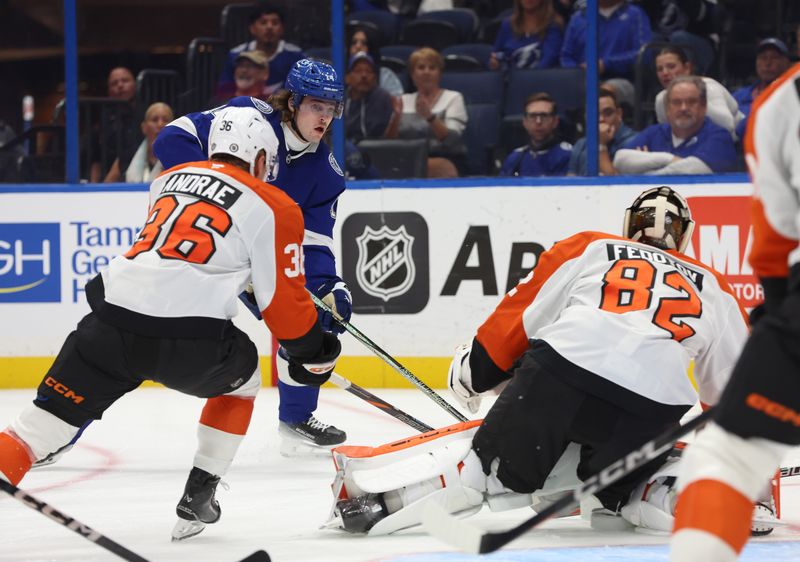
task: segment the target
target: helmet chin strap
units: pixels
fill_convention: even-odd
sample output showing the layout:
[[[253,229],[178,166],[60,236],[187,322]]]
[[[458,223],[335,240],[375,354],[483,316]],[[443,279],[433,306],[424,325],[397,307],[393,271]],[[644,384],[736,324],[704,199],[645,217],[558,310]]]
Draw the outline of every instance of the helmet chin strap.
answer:
[[[294,113],[290,122],[290,124],[294,132],[303,142],[310,143],[302,134],[300,131],[296,121],[296,113]]]

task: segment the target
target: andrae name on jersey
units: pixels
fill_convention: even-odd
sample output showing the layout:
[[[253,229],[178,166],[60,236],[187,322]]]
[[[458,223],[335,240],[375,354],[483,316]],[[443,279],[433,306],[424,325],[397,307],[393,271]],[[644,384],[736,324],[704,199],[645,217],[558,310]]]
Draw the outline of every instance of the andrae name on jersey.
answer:
[[[643,248],[622,243],[609,243],[607,247],[608,259],[614,261],[622,259],[642,259],[654,263],[666,264],[676,268],[680,273],[691,281],[699,291],[702,291],[703,279],[703,274],[690,268],[674,259],[667,254],[653,248]]]
[[[197,173],[179,173],[171,176],[159,193],[164,194],[173,192],[193,195],[207,200],[225,209],[229,209],[238,199],[241,195],[241,191],[224,182],[215,176]]]

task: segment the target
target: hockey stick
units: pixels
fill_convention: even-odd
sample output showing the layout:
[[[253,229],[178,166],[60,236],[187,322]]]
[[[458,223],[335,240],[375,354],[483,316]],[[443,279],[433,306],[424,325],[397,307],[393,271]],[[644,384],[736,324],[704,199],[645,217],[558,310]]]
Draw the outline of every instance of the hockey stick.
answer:
[[[314,294],[309,291],[312,300],[320,309],[331,314],[334,319],[346,330],[369,349],[388,364],[402,376],[420,389],[425,394],[459,421],[461,422],[468,421],[468,419],[412,373],[355,327],[352,324],[345,320]]]
[[[0,489],[19,501],[24,505],[43,514],[43,515],[123,559],[130,562],[147,562],[149,561],[83,523],[57,510],[45,502],[34,497],[28,493],[0,477]],[[239,562],[270,562],[270,558],[266,551],[258,550]]]
[[[483,554],[495,551],[522,535],[527,531],[579,503],[585,498],[607,487],[656,458],[671,447],[681,437],[694,430],[710,419],[714,412],[714,408],[710,408],[684,425],[671,429],[654,439],[633,450],[595,475],[591,477],[571,493],[554,502],[532,517],[506,531],[492,532],[482,530],[450,514],[435,502],[428,502],[423,517],[423,525],[429,533],[465,552]]]
[[[361,387],[353,383],[347,379],[335,373],[331,373],[330,382],[381,410],[421,432],[425,432],[433,430],[433,428],[385,401]]]

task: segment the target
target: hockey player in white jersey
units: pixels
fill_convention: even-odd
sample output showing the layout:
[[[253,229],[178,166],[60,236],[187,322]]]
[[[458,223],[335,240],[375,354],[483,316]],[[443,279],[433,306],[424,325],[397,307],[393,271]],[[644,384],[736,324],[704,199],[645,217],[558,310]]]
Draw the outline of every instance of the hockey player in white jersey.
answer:
[[[736,560],[747,542],[754,498],[760,493],[764,480],[776,471],[783,456],[791,447],[800,445],[800,356],[797,351],[800,338],[800,166],[800,65],[795,65],[761,94],[754,104],[745,138],[745,154],[755,190],[753,205],[753,240],[750,262],[764,289],[764,303],[754,314],[760,313],[719,404],[713,421],[687,449],[678,484],[680,491],[669,559],[678,562],[703,559],[724,562]]]
[[[149,379],[184,393],[209,399],[203,410],[198,431],[199,446],[177,512],[179,519],[172,536],[178,540],[197,533],[220,518],[221,510],[214,496],[220,477],[226,473],[247,430],[260,381],[255,344],[230,321],[237,312],[238,295],[250,284],[266,325],[290,355],[290,375],[301,383],[318,385],[327,380],[341,349],[336,337],[321,330],[314,305],[304,287],[302,243],[305,229],[300,208],[281,190],[265,183],[262,178],[275,175],[277,139],[259,112],[252,108],[228,108],[220,115],[210,139],[210,161],[186,163],[164,172],[150,186],[150,214],[134,245],[87,285],[87,299],[92,310],[67,338],[54,363],[39,386],[35,400],[0,435],[0,476],[17,485],[35,461],[67,445],[83,425],[97,419],[119,398]]]
[[[668,186],[645,191],[625,213],[623,237],[596,232],[581,232],[558,243],[541,255],[535,270],[510,291],[479,329],[471,344],[460,347],[450,367],[449,385],[461,403],[475,414],[482,394],[507,384],[483,421],[460,424],[373,449],[362,447],[339,447],[333,451],[338,471],[334,489],[337,499],[331,524],[355,532],[386,533],[419,523],[424,502],[439,501],[451,512],[473,512],[486,501],[493,510],[545,502],[601,471],[634,448],[673,427],[697,401],[715,405],[748,332],[746,316],[727,282],[716,271],[681,253],[690,240],[694,224],[686,201]],[[666,479],[655,479],[646,493],[629,502],[633,489],[665,462],[666,454],[596,494],[596,501],[581,508],[595,526],[627,526],[626,521],[667,531],[671,528],[672,506]],[[693,359],[697,392],[686,374]]]

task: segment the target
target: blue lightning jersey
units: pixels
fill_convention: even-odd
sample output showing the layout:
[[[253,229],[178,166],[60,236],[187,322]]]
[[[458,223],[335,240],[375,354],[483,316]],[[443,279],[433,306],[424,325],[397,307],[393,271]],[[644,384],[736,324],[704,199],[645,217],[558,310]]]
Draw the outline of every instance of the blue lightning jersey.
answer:
[[[189,114],[174,121],[162,129],[154,144],[153,151],[166,170],[181,163],[208,159],[208,138],[211,125],[217,112],[228,106],[255,107],[271,125],[279,142],[277,178],[271,178],[267,181],[285,191],[301,208],[305,225],[304,246],[306,285],[313,292],[326,282],[337,279],[333,246],[333,229],[336,216],[338,196],[345,190],[345,182],[341,169],[325,143],[319,143],[314,151],[307,149],[299,153],[288,150],[279,112],[263,101],[251,97],[241,96],[232,99],[224,106],[202,112]]]

